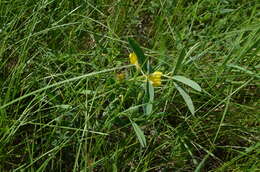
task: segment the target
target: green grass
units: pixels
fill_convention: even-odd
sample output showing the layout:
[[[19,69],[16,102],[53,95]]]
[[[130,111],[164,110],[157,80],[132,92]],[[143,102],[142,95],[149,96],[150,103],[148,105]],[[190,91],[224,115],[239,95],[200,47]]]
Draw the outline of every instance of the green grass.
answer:
[[[260,54],[260,3],[256,0],[200,0],[196,1],[178,0],[173,1],[169,0],[134,1],[130,0],[63,1],[45,0],[0,0],[0,171],[210,171],[260,171],[260,114],[259,110],[260,98],[259,82]],[[164,77],[161,86],[154,88],[153,111],[148,115],[143,112],[143,98],[145,93],[134,67],[129,64],[128,54],[133,51],[128,43],[128,38],[133,38],[139,43],[154,69],[161,71],[169,76],[178,75],[184,76],[198,83],[202,89],[201,93],[178,83],[190,96],[195,107],[195,113],[193,116],[175,86],[175,81]],[[117,73],[125,73],[126,79],[122,81],[116,79]]]

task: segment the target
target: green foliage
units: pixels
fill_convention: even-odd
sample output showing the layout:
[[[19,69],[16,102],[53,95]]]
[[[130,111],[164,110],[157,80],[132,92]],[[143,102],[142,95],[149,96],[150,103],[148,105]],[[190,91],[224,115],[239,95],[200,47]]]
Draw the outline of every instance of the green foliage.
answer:
[[[144,135],[141,129],[140,128],[135,122],[131,121],[131,123],[133,127],[139,141],[142,147],[145,147],[147,143],[146,142],[145,136]]]
[[[195,90],[200,92],[201,91],[201,87],[195,82],[183,76],[176,75],[172,78],[175,80],[183,83],[187,85],[188,86],[189,86]]]
[[[143,101],[146,105],[144,107],[144,111],[146,115],[150,115],[152,113],[152,109],[154,101],[154,88],[152,84],[150,83],[152,82],[147,81],[145,85],[145,90],[144,101]]]
[[[183,98],[189,109],[192,115],[195,115],[195,109],[192,101],[190,96],[178,85],[175,83],[174,84],[176,88],[179,92]]]
[[[260,43],[259,4],[256,0],[248,1],[242,0],[160,1],[156,0],[146,1],[118,1],[98,0],[94,1],[26,0],[2,0],[0,4],[0,171],[65,171],[133,171],[259,171],[259,156],[260,150],[259,141],[259,57]],[[136,53],[145,75],[159,71],[163,72],[162,81],[160,87],[154,87],[129,64],[128,53],[133,51]],[[121,80],[116,79],[117,74],[124,74]]]

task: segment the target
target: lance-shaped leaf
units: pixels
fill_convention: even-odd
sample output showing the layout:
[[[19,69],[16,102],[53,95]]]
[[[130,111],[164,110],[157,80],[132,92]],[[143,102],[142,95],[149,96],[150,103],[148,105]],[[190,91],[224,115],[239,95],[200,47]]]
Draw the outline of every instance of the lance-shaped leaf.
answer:
[[[131,120],[131,123],[133,127],[139,141],[142,147],[145,147],[146,145],[146,140],[145,136],[143,132],[137,124]]]
[[[179,84],[174,83],[174,84],[176,88],[179,92],[183,98],[185,102],[188,107],[188,108],[192,114],[193,115],[195,115],[195,110],[191,97],[179,86],[177,85]]]
[[[192,88],[200,92],[201,91],[201,87],[194,81],[187,78],[183,76],[175,75],[177,76],[173,76],[173,79],[177,81],[181,82],[186,85],[187,85]]]

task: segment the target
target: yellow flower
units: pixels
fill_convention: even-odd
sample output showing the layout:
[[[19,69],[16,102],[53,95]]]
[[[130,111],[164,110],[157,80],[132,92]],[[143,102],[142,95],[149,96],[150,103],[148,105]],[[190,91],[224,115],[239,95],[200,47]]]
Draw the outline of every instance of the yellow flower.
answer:
[[[138,59],[135,53],[130,53],[129,55],[131,65],[132,64],[138,64]]]
[[[155,72],[148,76],[148,78],[150,81],[151,83],[152,81],[152,85],[156,87],[161,85],[161,80],[162,72],[158,71]]]
[[[138,59],[135,53],[130,53],[129,55],[130,63],[135,65],[138,70],[140,69],[139,62],[138,64]]]

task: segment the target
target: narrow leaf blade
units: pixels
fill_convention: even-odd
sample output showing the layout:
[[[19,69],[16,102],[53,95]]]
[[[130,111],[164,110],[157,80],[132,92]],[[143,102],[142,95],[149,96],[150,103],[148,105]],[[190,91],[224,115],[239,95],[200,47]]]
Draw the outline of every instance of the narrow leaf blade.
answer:
[[[188,108],[192,114],[193,115],[195,115],[195,110],[191,97],[179,86],[175,83],[174,84],[176,88],[179,92],[183,98],[185,102],[188,107]]]
[[[154,101],[154,88],[151,82],[147,81],[147,88],[146,86],[149,97],[149,101],[152,102]]]
[[[154,88],[152,84],[148,81],[146,83],[145,90],[145,94],[143,103],[145,104],[144,107],[144,111],[145,115],[148,115],[152,113],[153,104],[154,98]]]
[[[180,55],[179,56],[176,63],[175,67],[173,71],[173,74],[176,74],[181,67],[182,64],[185,57],[185,48],[183,48]]]
[[[233,64],[228,64],[227,66],[241,71],[246,73],[252,76],[254,76],[258,78],[260,78],[260,75],[256,74],[253,72],[247,69],[237,65]]]
[[[140,128],[135,122],[131,121],[133,127],[139,141],[142,147],[145,147],[146,145],[146,140],[145,136],[143,132]]]
[[[153,69],[151,65],[150,64],[149,60],[148,59],[146,66],[147,64],[147,74],[149,74],[153,73]]]
[[[173,76],[173,79],[177,81],[181,82],[186,85],[200,92],[201,90],[201,88],[196,82],[185,77],[184,76],[176,75],[177,76]]]

